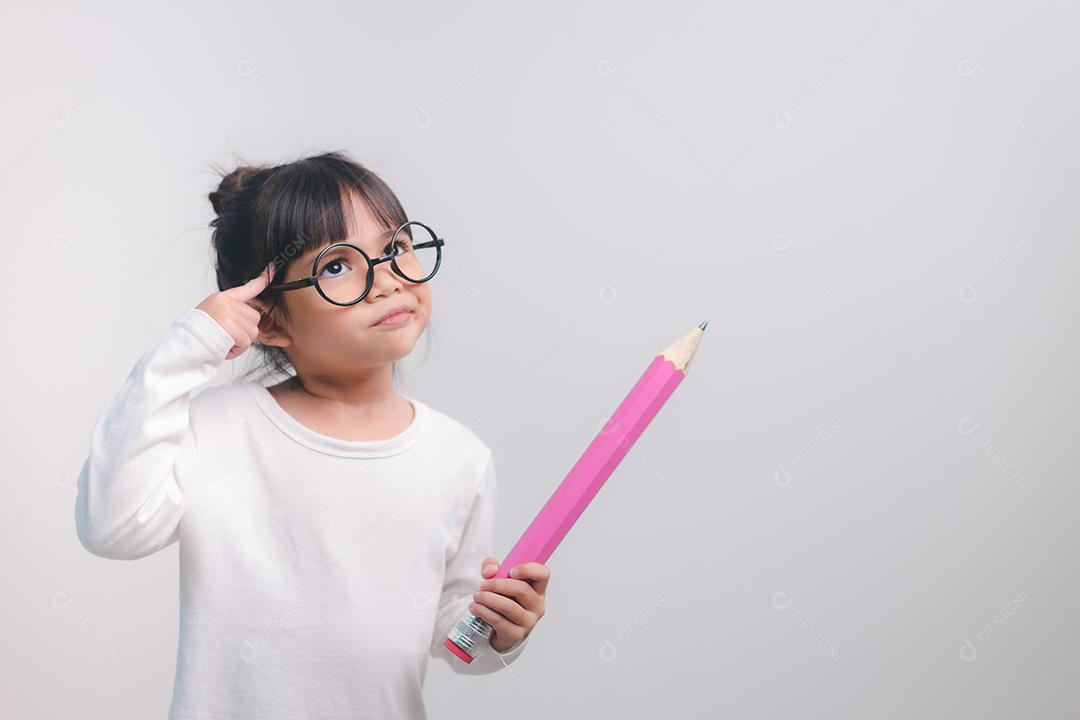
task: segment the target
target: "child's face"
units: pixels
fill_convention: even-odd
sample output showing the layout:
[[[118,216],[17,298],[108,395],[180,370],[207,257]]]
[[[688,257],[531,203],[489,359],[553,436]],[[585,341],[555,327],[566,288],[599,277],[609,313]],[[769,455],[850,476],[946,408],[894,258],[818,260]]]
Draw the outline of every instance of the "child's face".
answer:
[[[273,325],[265,320],[260,328],[259,342],[284,348],[292,364],[300,374],[323,374],[333,377],[345,377],[402,359],[410,352],[429,321],[432,303],[429,283],[413,283],[394,273],[388,261],[375,266],[372,287],[364,299],[354,305],[340,306],[327,302],[313,286],[281,293],[277,304],[287,307],[287,316],[275,311]],[[388,229],[377,221],[360,198],[351,194],[352,213],[345,212],[350,232],[347,241],[359,246],[373,259],[383,255],[389,243]],[[315,248],[290,261],[280,283],[310,276],[314,259],[322,248]],[[404,325],[375,326],[389,310],[405,305],[414,312]]]

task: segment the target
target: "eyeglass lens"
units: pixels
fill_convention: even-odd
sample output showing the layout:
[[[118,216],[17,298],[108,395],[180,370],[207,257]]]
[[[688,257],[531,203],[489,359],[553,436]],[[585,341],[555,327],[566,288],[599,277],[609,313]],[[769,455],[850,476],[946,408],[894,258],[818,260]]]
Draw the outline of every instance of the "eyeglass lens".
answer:
[[[333,248],[323,255],[316,270],[317,282],[323,293],[334,302],[346,304],[355,301],[368,290],[367,284],[369,265],[363,254],[351,246],[341,245]],[[433,245],[426,247],[413,247],[434,241],[435,237],[424,227],[414,224],[404,227],[397,235],[394,242],[392,263],[400,275],[413,282],[422,282],[430,278],[438,260],[438,249]]]

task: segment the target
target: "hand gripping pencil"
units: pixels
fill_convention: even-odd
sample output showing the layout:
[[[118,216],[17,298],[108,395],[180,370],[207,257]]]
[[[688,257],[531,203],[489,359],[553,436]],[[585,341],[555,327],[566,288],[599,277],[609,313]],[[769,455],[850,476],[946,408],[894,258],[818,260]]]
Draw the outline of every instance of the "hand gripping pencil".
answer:
[[[527,562],[545,563],[584,510],[647,426],[685,377],[707,324],[703,322],[655,357],[639,379],[528,527],[492,577],[506,578],[511,567]],[[469,612],[454,627],[444,641],[445,647],[466,663],[472,662],[488,644],[494,628],[482,619]]]

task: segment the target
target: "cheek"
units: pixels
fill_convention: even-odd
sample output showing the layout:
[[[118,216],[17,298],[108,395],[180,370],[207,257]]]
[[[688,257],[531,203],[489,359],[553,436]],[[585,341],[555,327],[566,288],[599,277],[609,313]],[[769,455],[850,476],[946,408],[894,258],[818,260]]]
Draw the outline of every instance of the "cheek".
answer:
[[[427,284],[422,284],[413,288],[414,295],[416,296],[418,307],[424,310],[425,316],[429,313],[432,306],[432,294],[430,286]]]
[[[310,340],[323,335],[339,321],[335,316],[339,314],[333,312],[336,308],[328,303],[313,289],[311,291],[303,290],[298,293],[299,297],[290,298],[288,307],[290,334],[297,344],[303,345],[305,340]]]

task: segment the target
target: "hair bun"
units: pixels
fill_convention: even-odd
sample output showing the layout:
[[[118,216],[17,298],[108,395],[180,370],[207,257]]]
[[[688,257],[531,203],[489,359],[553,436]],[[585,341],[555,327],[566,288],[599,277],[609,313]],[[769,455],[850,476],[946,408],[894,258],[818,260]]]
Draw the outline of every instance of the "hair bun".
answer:
[[[240,166],[223,177],[217,189],[208,194],[209,200],[215,212],[219,217],[210,223],[216,226],[221,217],[225,212],[232,198],[243,188],[245,181],[260,169],[252,166]]]

